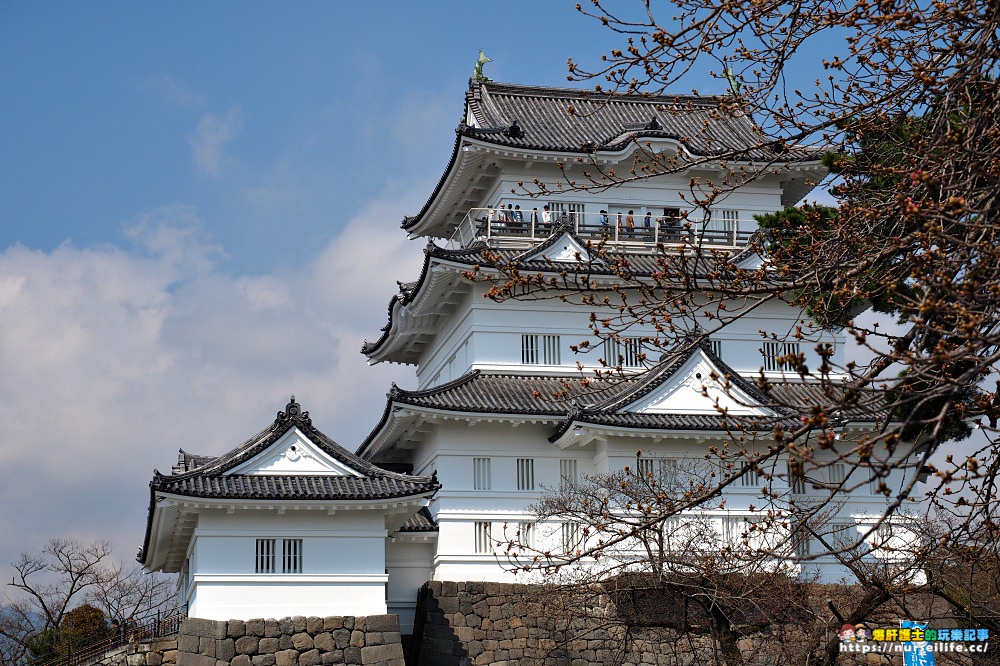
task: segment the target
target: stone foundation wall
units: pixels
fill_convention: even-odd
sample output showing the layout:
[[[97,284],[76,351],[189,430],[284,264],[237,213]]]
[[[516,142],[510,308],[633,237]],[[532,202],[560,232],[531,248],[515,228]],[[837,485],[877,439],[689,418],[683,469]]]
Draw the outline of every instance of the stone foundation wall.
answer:
[[[135,643],[107,655],[99,663],[103,666],[322,666],[338,664],[365,666],[405,666],[397,615],[380,615],[363,617],[308,617],[298,616],[289,618],[218,621],[190,618],[184,621],[177,636],[145,643]]]
[[[603,666],[614,663],[623,666],[689,666],[699,664],[727,663],[721,645],[705,633],[686,633],[664,626],[638,626],[624,622],[601,589],[563,589],[556,586],[430,581],[421,588],[415,622],[412,652],[407,662],[415,666]],[[779,666],[808,663],[810,655],[837,627],[779,625],[735,642],[731,649],[739,652],[744,663]],[[901,665],[901,657],[844,655],[837,664]]]

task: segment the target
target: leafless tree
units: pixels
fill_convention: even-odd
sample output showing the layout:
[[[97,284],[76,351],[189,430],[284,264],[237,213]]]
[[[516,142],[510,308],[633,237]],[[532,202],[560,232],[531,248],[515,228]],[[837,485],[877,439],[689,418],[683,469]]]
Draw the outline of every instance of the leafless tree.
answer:
[[[70,538],[52,539],[38,553],[24,553],[12,564],[15,574],[8,586],[11,590],[0,607],[0,656],[5,664],[19,664],[25,661],[37,637],[48,632],[55,638],[64,620],[73,609],[87,603],[98,608],[110,619],[124,619],[144,616],[175,603],[172,581],[165,577],[146,575],[136,566],[128,567],[115,561],[109,543],[101,541],[85,543]]]

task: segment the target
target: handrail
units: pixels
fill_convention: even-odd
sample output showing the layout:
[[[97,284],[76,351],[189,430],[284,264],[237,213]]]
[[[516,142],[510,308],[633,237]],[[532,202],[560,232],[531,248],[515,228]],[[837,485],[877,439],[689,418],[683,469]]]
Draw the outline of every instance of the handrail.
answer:
[[[758,226],[754,220],[715,218],[706,224],[666,215],[654,216],[650,213],[630,216],[624,213],[602,213],[567,211],[513,211],[501,208],[473,208],[468,211],[450,239],[450,246],[467,247],[476,240],[505,239],[517,239],[539,242],[548,238],[556,227],[562,225],[570,226],[579,237],[586,239],[606,239],[614,243],[633,244],[695,244],[724,248],[735,248],[745,246]]]
[[[118,629],[111,629],[106,637],[79,646],[73,645],[63,646],[67,653],[57,659],[38,665],[41,666],[77,666],[92,663],[106,653],[124,645],[176,635],[179,631],[181,623],[187,616],[186,608],[176,608],[166,611],[160,611],[140,621],[127,622]]]

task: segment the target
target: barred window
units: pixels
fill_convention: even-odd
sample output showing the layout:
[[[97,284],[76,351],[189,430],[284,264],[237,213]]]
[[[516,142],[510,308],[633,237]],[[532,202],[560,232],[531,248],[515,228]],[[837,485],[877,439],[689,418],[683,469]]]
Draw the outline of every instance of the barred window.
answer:
[[[828,477],[831,485],[839,485],[845,482],[847,475],[847,469],[845,463],[832,463],[828,469]]]
[[[717,357],[722,358],[722,340],[711,339],[710,342],[712,351]]]
[[[779,362],[780,358],[792,355],[797,355],[801,352],[799,343],[786,343],[770,341],[763,343],[762,353],[763,355],[763,371],[774,372],[780,371],[786,364]]]
[[[581,543],[581,535],[580,524],[573,522],[563,522],[560,531],[562,549],[566,553],[572,553],[580,547]]]
[[[759,470],[752,469],[750,465],[745,464],[742,469],[740,480],[740,485],[745,488],[754,488],[760,486],[762,474]]]
[[[613,367],[621,366],[623,368],[638,368],[643,367],[644,355],[642,351],[641,341],[639,339],[626,338],[622,339],[608,339],[604,341],[604,360],[607,365]]]
[[[528,458],[517,458],[517,490],[535,490],[534,471],[534,459]]]
[[[560,487],[564,488],[575,484],[577,477],[577,461],[574,459],[560,459]]]
[[[276,539],[256,539],[256,564],[255,573],[274,573],[276,564]]]
[[[804,476],[800,470],[793,469],[793,465],[788,462],[787,471],[787,480],[790,490],[793,495],[806,495],[806,486]]]
[[[518,523],[517,541],[520,546],[527,548],[534,548],[534,525],[530,522],[525,522],[523,521]]]
[[[676,483],[677,479],[678,461],[674,458],[640,457],[637,461],[637,467],[636,471],[640,479],[647,480],[651,478],[658,483],[667,485]]]
[[[282,573],[302,573],[302,539],[284,539],[282,542]]]
[[[523,364],[559,365],[561,361],[560,356],[560,335],[545,335],[523,334],[521,338],[521,352]]]
[[[474,489],[479,490],[491,490],[491,458],[473,458],[474,474]]]
[[[491,532],[493,527],[489,521],[476,521],[474,524],[474,543],[475,553],[480,554],[488,554],[493,552],[493,544]]]

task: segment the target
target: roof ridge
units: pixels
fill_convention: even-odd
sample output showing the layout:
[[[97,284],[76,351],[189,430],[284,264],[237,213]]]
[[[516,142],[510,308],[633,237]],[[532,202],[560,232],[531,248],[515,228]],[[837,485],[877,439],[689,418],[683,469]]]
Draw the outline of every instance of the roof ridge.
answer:
[[[700,102],[708,106],[717,106],[722,96],[712,95],[705,95],[665,93],[622,92],[611,90],[600,90],[559,86],[541,86],[491,81],[482,83],[476,82],[487,94],[494,92],[505,92],[512,94],[553,97],[554,96],[565,97],[601,99],[608,101],[615,100],[657,102],[679,100],[687,102]]]

